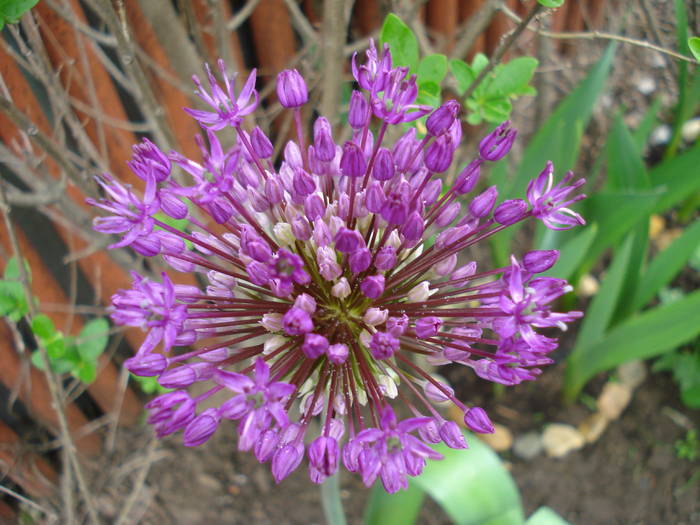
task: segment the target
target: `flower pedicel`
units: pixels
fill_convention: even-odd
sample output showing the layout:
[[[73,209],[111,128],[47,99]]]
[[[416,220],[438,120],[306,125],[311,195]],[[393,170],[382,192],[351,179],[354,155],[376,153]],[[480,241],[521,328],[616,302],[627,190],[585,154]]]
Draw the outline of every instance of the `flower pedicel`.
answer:
[[[89,202],[111,214],[94,220],[96,231],[122,236],[112,247],[130,246],[144,257],[162,257],[174,271],[201,273],[205,289],[173,284],[165,273],[159,283],[135,273],[133,288],[114,294],[112,317],[117,324],[142,327],[148,333],[137,353],[125,365],[139,376],[156,376],[162,386],[175,389],[148,402],[149,420],[161,437],[181,430],[185,446],[204,444],[224,419],[238,421],[238,449],[252,451],[260,462],[269,462],[277,482],[298,467],[306,452],[311,480],[319,483],[336,472],[341,462],[370,486],[379,477],[389,493],[407,487],[407,477],[420,474],[427,460],[441,458],[428,444],[442,442],[455,449],[468,447],[457,424],[442,417],[432,403],[453,402],[463,413],[466,426],[477,433],[494,431],[485,411],[457,400],[451,387],[418,366],[413,356],[420,355],[433,365],[460,364],[487,380],[509,385],[536,378],[558,341],[538,332],[540,328],[560,327],[581,316],[581,312],[552,313],[551,303],[572,288],[564,280],[536,276],[555,264],[557,251],[533,251],[501,268],[479,270],[475,262],[460,262],[460,253],[504,228],[534,216],[552,229],[568,229],[584,221],[566,206],[582,198],[568,196],[584,182],[569,175],[553,187],[551,163],[528,185],[527,200],[506,200],[496,206],[498,192],[494,185],[467,200],[464,195],[476,189],[482,164],[499,160],[508,154],[517,132],[504,122],[480,142],[477,158],[467,164],[449,188],[440,177],[449,167],[461,139],[458,102],[448,101],[436,110],[417,104],[417,81],[402,67],[393,67],[388,48],[379,53],[372,44],[363,66],[352,60],[353,76],[362,90],[351,93],[348,120],[353,138],[337,145],[327,120],[319,116],[308,139],[304,136],[299,109],[309,100],[306,85],[298,71],[283,71],[277,81],[279,103],[295,112],[298,139],[287,144],[280,167],[272,165],[273,146],[261,128],[243,129],[243,117],[252,114],[258,104],[254,70],[236,97],[233,79],[219,61],[223,87],[208,68],[209,93],[195,77],[199,95],[212,111],[186,109],[206,131],[208,145],[198,136],[203,162],[195,162],[174,151],[166,155],[146,139],[135,147],[130,167],[146,184],[142,196],[106,174],[98,179],[106,198]],[[386,131],[429,114],[424,138],[412,127],[391,145]],[[215,132],[229,126],[236,130],[237,144],[224,151]],[[200,402],[223,390],[229,397],[217,408],[199,409]],[[157,212],[188,223],[183,232],[157,219]],[[207,382],[211,387],[195,398],[186,391],[195,382]],[[399,420],[392,405],[401,402],[414,417]],[[171,173],[182,169],[190,185],[178,184]],[[309,425],[318,416],[320,426]]]

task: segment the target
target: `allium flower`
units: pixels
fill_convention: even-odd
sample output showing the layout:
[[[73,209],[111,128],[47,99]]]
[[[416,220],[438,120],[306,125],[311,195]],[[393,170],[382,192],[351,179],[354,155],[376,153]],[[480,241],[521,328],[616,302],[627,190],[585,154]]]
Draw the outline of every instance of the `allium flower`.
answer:
[[[496,186],[476,191],[482,165],[506,156],[517,133],[506,122],[480,142],[478,156],[461,170],[453,185],[447,187],[443,177],[461,140],[457,105],[450,101],[431,113],[424,138],[411,127],[392,145],[388,129],[427,114],[430,109],[415,104],[415,79],[392,64],[389,49],[379,51],[372,45],[362,66],[353,57],[353,73],[361,91],[353,91],[349,117],[352,139],[339,145],[327,120],[319,116],[309,137],[298,119],[298,141],[289,141],[279,164],[272,163],[270,140],[258,126],[244,131],[242,118],[257,106],[253,73],[237,97],[223,65],[224,91],[208,71],[212,94],[205,93],[196,79],[200,95],[216,112],[188,110],[207,131],[201,164],[172,151],[167,156],[149,141],[136,148],[131,167],[147,183],[143,197],[106,176],[101,182],[107,197],[92,203],[112,215],[94,220],[97,231],[123,235],[114,246],[130,246],[145,256],[160,256],[175,271],[200,273],[203,289],[174,285],[164,273],[160,283],[135,273],[133,289],[114,295],[112,319],[119,324],[141,327],[148,332],[143,345],[126,366],[137,375],[156,376],[162,385],[177,389],[148,403],[149,419],[161,437],[181,430],[187,447],[205,443],[224,419],[238,421],[238,449],[252,451],[260,462],[269,462],[277,482],[296,469],[307,452],[311,480],[320,483],[343,464],[370,485],[379,477],[389,493],[407,487],[408,477],[420,474],[427,460],[440,457],[427,443],[443,442],[456,449],[468,446],[456,424],[442,417],[433,403],[453,403],[464,413],[464,425],[476,432],[494,431],[485,410],[458,400],[452,387],[415,363],[418,355],[434,365],[457,364],[468,368],[481,378],[510,385],[536,378],[558,341],[539,330],[560,327],[581,316],[581,312],[553,313],[553,303],[571,288],[564,280],[536,276],[555,264],[557,251],[532,251],[503,268],[481,269],[464,255],[465,250],[510,225],[535,217],[554,229],[584,222],[566,207],[580,197],[567,198],[583,181],[571,182],[571,175],[553,187],[551,164],[530,183],[526,198],[498,202]],[[280,101],[299,118],[308,93],[301,74],[287,70],[278,76]],[[225,151],[215,133],[227,126],[235,129],[238,141]],[[156,212],[189,220],[183,232],[157,219]],[[229,394],[220,406],[203,409],[200,402],[221,391]],[[195,398],[186,389],[195,382],[209,384]],[[396,410],[399,398],[407,409]]]

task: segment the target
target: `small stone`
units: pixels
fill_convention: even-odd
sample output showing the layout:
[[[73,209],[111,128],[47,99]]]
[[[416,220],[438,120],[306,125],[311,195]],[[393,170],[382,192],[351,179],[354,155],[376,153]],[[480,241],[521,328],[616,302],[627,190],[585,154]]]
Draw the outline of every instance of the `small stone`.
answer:
[[[658,127],[653,130],[649,139],[649,143],[653,146],[658,146],[667,144],[670,140],[672,135],[672,130],[670,126],[664,124]]]
[[[581,422],[578,426],[578,430],[583,436],[587,443],[592,443],[598,440],[608,426],[608,420],[604,415],[598,412],[592,414]]]
[[[665,228],[665,221],[663,217],[657,214],[650,215],[649,224],[649,238],[653,240],[658,238]]]
[[[617,368],[617,372],[620,382],[631,390],[636,389],[646,379],[647,373],[646,367],[643,361],[639,360],[635,360],[624,363]]]
[[[700,135],[700,118],[695,118],[685,122],[682,127],[681,132],[682,137],[685,142],[690,143],[694,142]]]
[[[531,460],[541,453],[543,447],[542,436],[536,432],[529,432],[515,438],[513,446],[513,451],[515,455],[525,460]]]
[[[581,277],[578,284],[577,293],[582,297],[592,297],[598,292],[599,288],[599,282],[595,277],[590,274],[586,274]]]
[[[563,457],[573,450],[577,450],[583,447],[585,440],[582,434],[574,427],[570,425],[557,423],[554,423],[547,426],[542,436],[543,446],[548,456],[553,457]]]
[[[631,391],[629,387],[621,383],[609,382],[604,387],[597,401],[597,406],[600,413],[609,420],[614,420],[618,419],[631,400]]]
[[[639,79],[637,83],[637,88],[640,93],[644,95],[648,95],[652,93],[656,88],[656,83],[653,77],[649,76],[644,76]]]
[[[503,425],[494,422],[494,433],[490,434],[479,434],[478,437],[495,451],[498,452],[509,450],[513,443],[513,436],[511,431]]]
[[[202,473],[197,476],[198,485],[204,487],[213,491],[221,491],[221,483],[214,477],[204,473]]]

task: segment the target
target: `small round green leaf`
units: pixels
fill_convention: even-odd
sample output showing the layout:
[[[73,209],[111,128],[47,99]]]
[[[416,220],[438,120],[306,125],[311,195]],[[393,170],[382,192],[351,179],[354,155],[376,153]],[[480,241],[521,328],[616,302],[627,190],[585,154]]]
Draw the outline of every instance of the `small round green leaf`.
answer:
[[[690,37],[688,40],[688,45],[691,52],[696,60],[700,62],[700,37]]]

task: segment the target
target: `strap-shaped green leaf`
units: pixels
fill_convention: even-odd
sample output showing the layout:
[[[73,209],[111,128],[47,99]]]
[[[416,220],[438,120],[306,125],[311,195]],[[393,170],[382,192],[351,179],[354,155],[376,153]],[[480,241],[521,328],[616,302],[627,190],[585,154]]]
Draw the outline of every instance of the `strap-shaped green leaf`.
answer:
[[[647,311],[615,327],[602,338],[580,349],[575,357],[572,353],[566,372],[564,393],[566,398],[573,399],[587,381],[597,373],[614,367],[627,361],[652,357],[671,350],[700,334],[700,291],[696,291],[679,300]]]

